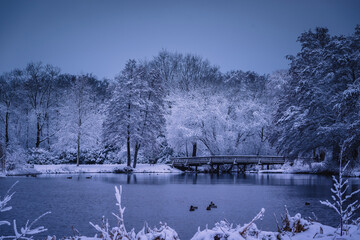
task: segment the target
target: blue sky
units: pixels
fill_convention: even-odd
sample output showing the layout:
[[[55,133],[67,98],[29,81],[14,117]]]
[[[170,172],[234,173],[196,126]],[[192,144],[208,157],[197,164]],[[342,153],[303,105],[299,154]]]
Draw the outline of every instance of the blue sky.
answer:
[[[50,0],[0,0],[0,73],[18,67],[24,67],[29,61],[40,61],[58,66],[62,71],[76,74],[90,72],[101,78],[106,77],[111,78],[121,71],[126,60],[130,58],[141,59],[151,59],[162,49],[184,53],[193,53],[208,59],[223,71],[234,69],[253,70],[263,74],[288,67],[288,62],[284,56],[288,54],[295,54],[300,47],[296,40],[300,33],[318,26],[328,27],[331,34],[352,34],[356,24],[360,24],[360,1],[339,1],[327,0],[315,1],[265,0],[261,1],[207,0],[180,1],[170,0],[138,0],[126,1],[64,0],[60,1]]]

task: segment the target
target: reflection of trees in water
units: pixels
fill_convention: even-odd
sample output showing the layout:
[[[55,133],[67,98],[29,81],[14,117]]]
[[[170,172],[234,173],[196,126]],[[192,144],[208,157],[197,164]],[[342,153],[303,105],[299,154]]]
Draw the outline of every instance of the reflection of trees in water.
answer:
[[[322,176],[307,174],[244,174],[240,173],[216,174],[193,173],[171,174],[158,174],[140,173],[138,174],[104,174],[94,175],[93,180],[107,182],[115,185],[126,184],[166,185],[167,184],[190,184],[194,185],[198,184],[213,185],[220,184],[243,185],[280,186],[291,186],[296,188],[295,195],[301,194],[304,196],[314,197],[315,196],[323,196],[324,192],[331,188],[331,178],[327,176]],[[353,191],[360,188],[360,183],[359,179],[351,179],[350,184],[350,189]],[[80,181],[86,179],[80,178]]]

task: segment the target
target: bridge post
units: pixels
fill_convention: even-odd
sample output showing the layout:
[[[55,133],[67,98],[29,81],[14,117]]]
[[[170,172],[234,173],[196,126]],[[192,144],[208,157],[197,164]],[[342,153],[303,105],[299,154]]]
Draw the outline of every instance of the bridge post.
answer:
[[[233,163],[228,170],[226,171],[230,173],[231,173],[234,165]]]
[[[267,164],[267,170],[269,170],[269,164]]]
[[[195,168],[195,172],[199,171],[198,170],[198,166],[196,164]]]
[[[221,164],[217,164],[216,172],[219,173],[221,171],[219,169],[220,165]]]

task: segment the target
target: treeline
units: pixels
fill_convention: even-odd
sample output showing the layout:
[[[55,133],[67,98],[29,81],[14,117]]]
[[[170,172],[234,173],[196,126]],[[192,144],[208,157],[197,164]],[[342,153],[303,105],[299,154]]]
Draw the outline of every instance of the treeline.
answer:
[[[358,160],[360,114],[359,97],[360,28],[356,27],[354,35],[346,36],[330,36],[327,29],[321,28],[303,33],[299,38],[302,48],[296,56],[289,56],[290,70],[277,71],[270,75],[261,75],[254,72],[234,71],[223,73],[200,56],[162,51],[150,61],[129,60],[122,71],[112,80],[101,80],[90,74],[80,75],[63,74],[56,67],[39,63],[30,63],[23,69],[16,69],[0,76],[1,110],[1,142],[6,150],[8,163],[25,160],[31,163],[88,163],[125,162],[134,168],[137,162],[152,159],[163,161],[169,156],[236,154],[280,154],[295,157],[314,157],[320,159],[338,160],[342,148],[347,159]]]
[[[360,143],[360,26],[358,25],[351,36],[331,36],[326,28],[318,28],[314,31],[304,32],[298,39],[301,45],[301,51],[295,56],[287,56],[290,61],[289,78],[279,102],[279,107],[274,117],[274,131],[271,137],[271,143],[277,148],[280,153],[290,155],[294,157],[311,155],[323,161],[328,154],[333,160],[338,161],[341,156],[349,160],[357,160]]]
[[[50,161],[54,157],[65,158],[65,154],[72,153],[78,148],[80,150],[81,145],[86,145],[88,149],[97,149],[101,141],[101,119],[103,115],[105,103],[108,98],[108,91],[109,81],[101,81],[90,75],[79,75],[61,74],[59,68],[41,63],[30,63],[23,69],[16,69],[8,73],[3,74],[0,78],[1,107],[1,121],[2,125],[1,138],[7,153],[10,162],[15,159],[27,158],[28,153],[35,156],[45,151],[54,152],[45,157]]]

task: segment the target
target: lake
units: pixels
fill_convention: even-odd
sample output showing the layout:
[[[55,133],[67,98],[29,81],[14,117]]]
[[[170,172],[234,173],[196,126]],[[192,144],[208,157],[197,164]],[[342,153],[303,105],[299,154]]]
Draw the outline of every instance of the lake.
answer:
[[[117,222],[111,213],[118,213],[115,204],[114,185],[123,185],[123,204],[126,208],[125,213],[125,223],[128,230],[135,228],[136,232],[140,231],[146,220],[150,226],[159,225],[160,221],[165,222],[177,231],[181,239],[190,239],[195,233],[200,225],[203,230],[207,225],[212,228],[216,222],[225,219],[232,223],[242,225],[250,221],[262,208],[266,209],[264,219],[256,223],[259,229],[276,231],[274,212],[280,222],[283,214],[285,204],[292,216],[299,212],[304,216],[313,217],[313,212],[322,223],[335,226],[338,220],[335,212],[320,204],[319,200],[331,199],[330,188],[333,182],[330,177],[313,175],[277,174],[213,174],[143,174],[90,174],[68,175],[43,175],[36,177],[9,177],[0,179],[0,195],[2,196],[15,181],[20,180],[15,189],[16,193],[9,205],[14,207],[11,211],[0,213],[0,220],[17,220],[18,227],[25,225],[27,219],[33,220],[46,211],[52,211],[50,215],[45,216],[36,226],[43,225],[49,230],[41,235],[36,235],[36,239],[50,235],[55,235],[59,238],[73,235],[72,226],[76,228],[82,235],[93,236],[97,232],[90,226],[89,221],[100,225],[102,216],[108,217],[112,226]],[[350,190],[353,191],[360,188],[360,178],[349,178]],[[12,233],[12,227],[1,226],[0,233],[5,234]],[[207,212],[206,207],[212,201],[219,207]],[[199,206],[195,212],[189,212],[190,205]],[[85,178],[92,175],[91,179]],[[66,178],[72,175],[72,179]],[[306,201],[311,205],[305,205]]]

